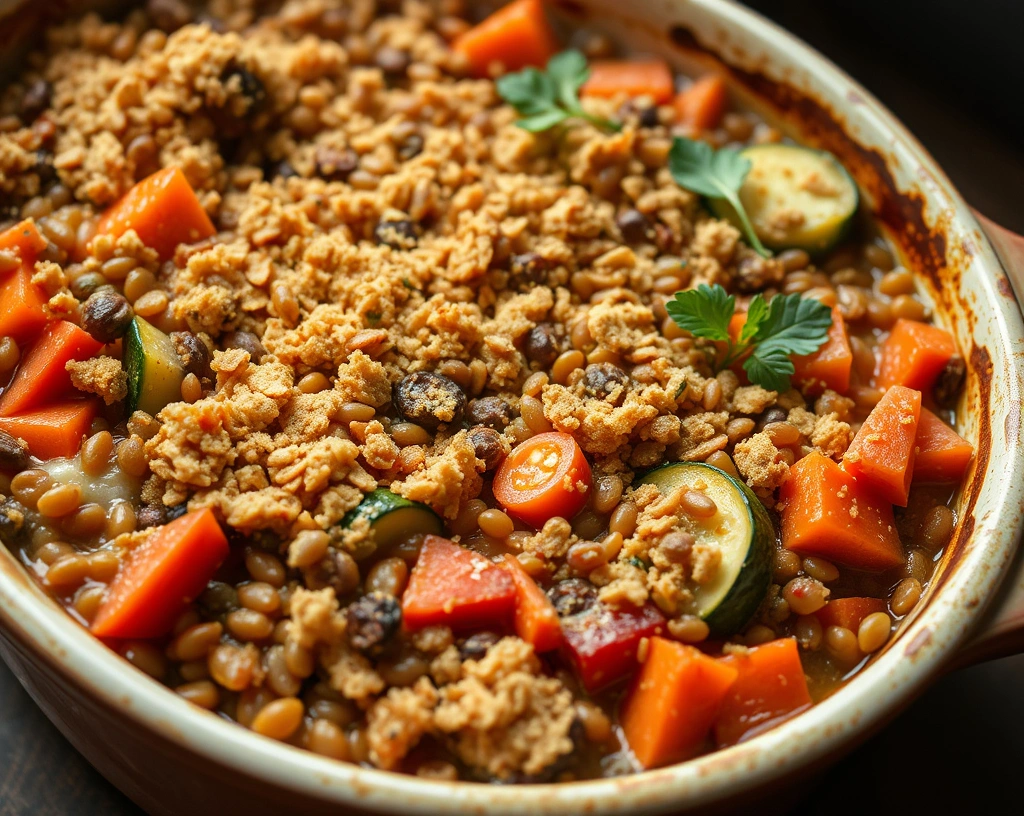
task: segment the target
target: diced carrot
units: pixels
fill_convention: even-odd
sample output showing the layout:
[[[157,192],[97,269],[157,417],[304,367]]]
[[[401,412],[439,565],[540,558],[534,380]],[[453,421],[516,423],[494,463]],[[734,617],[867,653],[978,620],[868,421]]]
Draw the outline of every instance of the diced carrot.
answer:
[[[720,75],[710,74],[699,79],[676,96],[674,103],[678,122],[702,130],[712,129],[718,126],[724,114],[728,100],[728,90],[724,79]]]
[[[228,541],[211,510],[207,508],[189,513],[149,533],[145,540],[126,555],[91,626],[91,630],[97,637],[138,639],[159,637],[168,633],[186,604],[202,592],[229,551]]]
[[[428,535],[425,539],[402,599],[404,625],[409,631],[436,624],[449,626],[454,629],[481,628],[508,623],[515,609],[516,586],[509,572],[480,555],[440,536]]]
[[[32,267],[23,265],[0,282],[0,336],[9,336],[20,345],[34,340],[46,325],[48,318],[44,307],[48,299],[42,288],[32,283]]]
[[[65,367],[69,361],[87,359],[93,356],[102,348],[102,344],[76,325],[67,321],[58,321],[49,325],[24,356],[14,378],[0,399],[0,416],[11,416],[74,394],[70,376]]]
[[[95,235],[108,235],[115,238],[133,229],[145,245],[156,250],[164,260],[170,258],[179,244],[196,242],[215,234],[214,226],[179,167],[168,167],[153,174],[139,182],[118,201],[106,210],[97,223]]]
[[[889,502],[903,507],[907,505],[915,458],[915,444],[921,411],[921,392],[895,384],[886,392],[867,417],[844,456],[843,465],[848,472]]]
[[[506,70],[513,71],[529,66],[543,67],[558,50],[558,42],[545,14],[542,0],[515,0],[458,37],[451,45],[454,51],[466,57],[473,73],[478,76],[486,76],[491,63],[501,63]]]
[[[517,445],[503,461],[496,472],[492,485],[494,496],[509,513],[539,529],[549,519],[555,516],[571,518],[582,509],[593,482],[590,467],[580,446],[570,434],[558,432],[545,432],[537,435]]]
[[[667,103],[672,97],[674,89],[673,75],[667,63],[662,60],[652,59],[650,60],[617,60],[597,61],[590,63],[590,75],[581,90],[581,96],[612,98],[621,95],[632,97],[648,96],[657,104]]]
[[[564,653],[588,693],[594,693],[620,680],[633,671],[637,664],[637,651],[641,639],[663,633],[665,625],[664,617],[653,605],[647,605],[639,609],[630,607],[614,608],[599,603],[586,611],[563,619]]]
[[[782,544],[799,555],[816,555],[853,568],[871,571],[883,571],[903,564],[903,553],[890,503],[879,498],[868,488],[830,459],[818,452],[812,452],[790,467],[789,477],[780,490]]]
[[[620,719],[625,737],[638,762],[646,769],[657,767],[691,758],[701,750],[729,692],[738,677],[737,669],[722,661],[709,657],[695,648],[658,637],[651,637],[645,662],[623,703]]]
[[[732,654],[722,658],[721,662],[737,670],[738,678],[727,694],[715,725],[715,738],[719,747],[735,744],[764,731],[810,706],[812,702],[795,640],[791,638],[782,638],[752,648],[742,654]]]
[[[0,234],[0,250],[13,250],[20,258],[23,264],[31,268],[38,258],[39,253],[45,249],[48,243],[40,233],[33,220],[24,220]]]
[[[562,633],[560,619],[553,605],[547,595],[524,569],[517,558],[511,554],[506,554],[505,559],[509,573],[515,585],[516,595],[513,625],[517,635],[523,640],[532,645],[537,653],[545,652],[558,648],[562,641]]]
[[[917,454],[914,464],[913,481],[917,483],[933,482],[938,483],[960,481],[973,456],[973,446],[959,435],[942,420],[927,409],[922,408],[916,439]]]
[[[844,395],[849,388],[853,357],[844,320],[837,307],[832,307],[832,322],[826,342],[813,354],[792,357],[794,368],[793,383],[806,394],[819,394],[827,388]]]
[[[0,429],[14,437],[21,439],[27,444],[32,455],[44,460],[61,457],[68,458],[75,456],[79,450],[84,436],[88,434],[91,424],[97,413],[97,403],[93,400],[71,400],[50,405],[14,416],[0,417]]]
[[[850,597],[831,600],[815,613],[823,628],[831,626],[839,626],[856,633],[861,623],[868,615],[879,612],[885,612],[887,608],[886,601],[878,598],[862,597]]]
[[[923,392],[929,390],[948,361],[956,352],[956,346],[950,333],[938,327],[916,321],[900,318],[895,324],[881,348],[879,370],[876,384],[883,389],[893,385],[903,385]]]

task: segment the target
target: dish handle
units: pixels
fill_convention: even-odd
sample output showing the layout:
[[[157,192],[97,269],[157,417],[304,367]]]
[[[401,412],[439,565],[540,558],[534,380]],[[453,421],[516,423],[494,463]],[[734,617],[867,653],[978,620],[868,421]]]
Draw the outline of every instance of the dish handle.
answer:
[[[1024,547],[1018,547],[1013,563],[996,598],[970,640],[954,662],[957,667],[1024,652]],[[976,211],[975,215],[997,253],[1020,304],[1024,304],[1024,237],[1001,227]]]

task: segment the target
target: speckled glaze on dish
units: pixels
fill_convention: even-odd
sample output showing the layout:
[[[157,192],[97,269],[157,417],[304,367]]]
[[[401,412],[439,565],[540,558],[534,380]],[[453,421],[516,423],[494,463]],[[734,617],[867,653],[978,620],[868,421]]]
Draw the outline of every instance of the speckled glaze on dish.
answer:
[[[893,641],[845,688],[799,717],[755,739],[683,764],[629,777],[545,786],[500,786],[430,781],[338,763],[255,735],[191,705],[124,662],[91,637],[42,592],[6,550],[0,549],[0,653],[47,715],[105,776],[150,813],[299,814],[323,812],[429,814],[634,814],[729,809],[832,761],[883,724],[948,666],[1019,648],[1024,634],[1024,570],[1018,550],[1024,499],[1024,461],[1020,449],[1024,344],[1024,324],[1008,278],[975,217],[928,154],[877,101],[825,59],[764,19],[726,0],[591,0],[563,4],[567,14],[612,29],[639,50],[659,53],[692,70],[715,66],[730,73],[738,96],[797,137],[835,152],[859,180],[871,209],[911,264],[929,283],[938,315],[954,332],[969,364],[960,430],[979,450],[959,500],[957,530],[926,598]],[[35,4],[0,0],[0,13],[7,12],[0,40],[5,56],[29,36],[41,15],[83,4],[66,2]],[[1007,264],[1013,264],[1013,240],[998,236]]]

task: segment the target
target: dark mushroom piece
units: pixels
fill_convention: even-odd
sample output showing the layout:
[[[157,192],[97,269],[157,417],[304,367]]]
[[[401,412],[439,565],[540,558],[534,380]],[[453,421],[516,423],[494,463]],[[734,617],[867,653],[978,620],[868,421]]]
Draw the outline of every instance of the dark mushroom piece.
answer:
[[[244,350],[248,352],[252,362],[258,364],[267,353],[259,339],[255,334],[245,331],[230,331],[221,336],[221,342],[225,348],[236,348]]]
[[[584,372],[583,383],[585,391],[588,395],[594,398],[604,400],[610,397],[616,398],[621,397],[622,392],[629,383],[629,377],[623,370],[610,363],[595,363],[587,366]]]
[[[124,296],[111,289],[97,291],[89,296],[82,308],[82,326],[93,338],[103,343],[110,343],[124,336],[134,318],[134,311]]]
[[[387,219],[379,222],[374,230],[374,237],[378,244],[386,245],[395,250],[406,250],[414,248],[418,241],[417,231],[412,221],[408,219]]]
[[[211,367],[212,357],[206,344],[190,331],[172,332],[170,338],[186,372],[191,373],[201,380],[213,380],[213,372]]]
[[[962,389],[966,374],[966,367],[964,359],[959,355],[954,355],[946,364],[938,376],[933,391],[933,395],[937,404],[943,407],[950,408],[954,406]]]
[[[421,371],[406,375],[399,380],[394,387],[393,405],[404,420],[418,424],[429,431],[434,431],[442,424],[456,424],[462,421],[466,405],[466,395],[454,381],[440,374]]]
[[[523,342],[523,352],[527,359],[538,364],[544,368],[550,367],[564,349],[565,343],[565,330],[563,326],[548,322],[541,322],[528,332]]]
[[[484,463],[485,471],[491,471],[498,467],[505,457],[507,452],[502,436],[492,428],[481,426],[476,426],[469,431],[469,441],[473,444],[476,457]]]
[[[597,602],[597,588],[587,580],[576,578],[571,578],[557,583],[547,591],[548,596],[560,617],[566,617],[584,612]]]
[[[501,432],[513,421],[514,417],[511,406],[501,398],[492,396],[474,399],[469,402],[465,418],[472,424],[478,426],[485,426]]]
[[[0,431],[0,470],[11,472],[24,470],[28,466],[29,460],[28,446],[22,441],[3,431]]]
[[[389,640],[400,628],[402,616],[400,604],[394,596],[383,592],[372,592],[361,597],[349,605],[346,610],[348,639],[352,647],[365,654],[377,654],[383,649]]]
[[[501,638],[494,632],[486,631],[473,634],[464,640],[458,647],[460,655],[463,660],[480,660],[485,657],[490,647],[497,643]]]

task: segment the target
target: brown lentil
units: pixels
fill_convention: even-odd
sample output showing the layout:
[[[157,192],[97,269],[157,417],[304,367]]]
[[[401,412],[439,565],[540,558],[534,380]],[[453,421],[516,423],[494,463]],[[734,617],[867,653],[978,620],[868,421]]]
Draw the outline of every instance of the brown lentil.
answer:
[[[520,410],[521,416],[533,434],[538,434],[552,431],[552,424],[545,418],[544,413],[543,405],[539,399],[529,396],[522,396],[520,403]]]
[[[194,682],[186,683],[176,687],[175,692],[192,704],[204,709],[212,711],[216,709],[220,702],[220,694],[216,685],[208,680],[201,680]]]
[[[717,505],[713,499],[700,490],[686,490],[680,498],[680,509],[695,519],[705,520],[714,517],[718,511]]]
[[[87,573],[91,580],[104,583],[108,583],[117,573],[120,567],[120,559],[116,553],[110,550],[97,550],[85,556],[88,564]]]
[[[142,439],[135,434],[117,444],[116,455],[119,468],[127,475],[138,478],[148,471],[148,463],[145,456]]]
[[[668,629],[673,638],[681,642],[691,644],[700,643],[707,639],[710,633],[709,625],[700,618],[694,615],[683,615],[668,622]]]
[[[270,638],[273,633],[273,622],[264,614],[248,608],[231,611],[226,617],[226,627],[233,636],[242,641],[261,641]]]
[[[249,549],[245,556],[246,569],[254,580],[264,582],[276,588],[283,587],[285,580],[285,570],[279,559],[272,554]]]
[[[11,480],[11,493],[21,504],[30,509],[36,509],[38,499],[49,490],[53,483],[52,478],[45,470],[31,469],[16,474]]]
[[[223,632],[223,626],[217,621],[194,624],[182,632],[171,642],[168,648],[168,656],[177,661],[191,662],[205,659],[220,640]]]
[[[866,654],[871,654],[879,650],[889,639],[891,627],[891,620],[885,612],[877,612],[866,616],[861,622],[857,634],[857,640],[860,651]]]
[[[916,578],[905,578],[894,588],[890,601],[890,608],[894,615],[901,617],[910,613],[920,600],[923,590],[921,583]]]
[[[5,374],[13,370],[20,358],[20,351],[15,341],[10,337],[5,336],[0,339],[0,374]]]
[[[239,603],[248,610],[252,610],[270,616],[276,614],[281,608],[281,599],[276,588],[267,583],[256,581],[251,583],[241,585],[237,589],[237,595]]]
[[[705,463],[717,468],[734,477],[738,477],[739,474],[731,457],[723,451],[719,450],[712,453],[705,459]]]
[[[595,482],[591,496],[592,507],[595,512],[602,515],[610,513],[618,506],[623,492],[623,486],[621,478],[615,474],[598,478]]]
[[[107,515],[105,534],[108,539],[112,539],[124,533],[134,532],[136,525],[136,515],[134,509],[128,501],[118,501],[111,507]]]
[[[839,570],[830,562],[824,559],[817,557],[808,557],[803,559],[802,565],[803,571],[812,578],[816,579],[822,583],[829,583],[835,581],[839,578]]]
[[[554,382],[559,384],[564,385],[568,382],[570,374],[577,369],[582,369],[585,363],[585,357],[583,353],[577,349],[575,349],[561,353],[551,366],[551,377]]]
[[[129,302],[134,304],[139,298],[155,288],[156,284],[156,279],[152,272],[144,268],[135,268],[128,273],[124,281],[123,288],[123,293],[125,297]]]
[[[81,489],[78,484],[70,483],[68,484],[58,484],[51,487],[37,499],[36,508],[41,515],[51,518],[57,518],[65,516],[77,510],[81,501]]]
[[[131,664],[151,677],[160,680],[165,676],[167,669],[166,660],[163,654],[153,644],[142,641],[129,641],[120,648],[120,654]]]
[[[106,587],[102,585],[87,585],[81,587],[75,594],[72,604],[75,610],[86,623],[91,623],[97,614],[106,594]]]
[[[288,565],[299,569],[310,567],[321,561],[327,552],[330,541],[329,535],[324,530],[304,530],[299,533],[291,543],[288,550]]]
[[[828,626],[824,634],[824,643],[829,654],[842,668],[849,668],[856,664],[862,657],[859,647],[857,635],[847,628],[838,626]]]
[[[265,682],[274,693],[282,697],[295,697],[301,690],[301,679],[290,672],[285,653],[285,646],[276,643],[265,652],[263,661],[265,672]]]
[[[636,529],[638,510],[635,504],[630,501],[622,501],[614,510],[609,521],[609,531],[619,533],[625,538],[631,537]]]
[[[218,684],[231,691],[242,691],[249,686],[255,668],[250,652],[238,646],[232,644],[222,643],[212,650],[208,658],[208,668],[211,676]]]
[[[280,740],[285,740],[292,736],[301,724],[304,711],[304,707],[301,701],[295,698],[282,698],[268,703],[254,718],[251,725],[251,729],[261,735]]]
[[[408,581],[409,569],[405,561],[401,558],[394,557],[381,560],[370,569],[367,575],[365,584],[367,592],[380,592],[400,598],[404,591]]]
[[[514,530],[514,524],[511,518],[500,510],[492,508],[484,511],[478,516],[477,523],[481,530],[486,534],[494,538],[501,539],[507,538]]]
[[[925,515],[916,536],[918,542],[927,552],[934,552],[948,544],[951,537],[955,521],[953,512],[947,507],[943,505],[938,505],[928,511]]]
[[[428,445],[431,441],[431,437],[427,430],[416,424],[408,422],[400,422],[392,425],[390,431],[391,438],[400,446],[419,445]]]
[[[802,615],[797,618],[794,627],[794,634],[801,647],[808,651],[815,651],[820,648],[823,638],[823,629],[820,620],[814,615]]]
[[[83,442],[80,455],[83,470],[90,476],[98,476],[106,472],[114,447],[113,438],[109,431],[101,431],[89,437]]]
[[[349,761],[351,757],[350,747],[344,731],[332,722],[326,719],[316,719],[309,728],[307,743],[307,748],[317,754],[341,761]]]
[[[797,577],[790,580],[783,588],[783,596],[794,613],[798,615],[810,615],[822,608],[826,602],[829,592],[820,581],[809,577]]]

